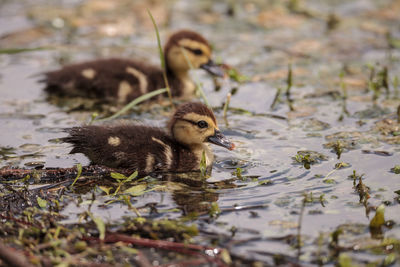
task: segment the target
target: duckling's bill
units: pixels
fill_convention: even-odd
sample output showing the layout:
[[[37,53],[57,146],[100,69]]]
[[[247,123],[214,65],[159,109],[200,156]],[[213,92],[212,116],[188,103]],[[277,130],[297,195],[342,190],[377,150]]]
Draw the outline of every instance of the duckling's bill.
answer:
[[[218,130],[215,130],[215,132],[213,136],[208,137],[207,141],[216,145],[221,146],[230,150],[232,150],[235,148],[235,144],[233,143],[227,138]]]
[[[220,77],[224,77],[225,72],[224,71],[221,66],[217,64],[213,61],[211,59],[207,62],[199,67],[205,70],[211,74]]]

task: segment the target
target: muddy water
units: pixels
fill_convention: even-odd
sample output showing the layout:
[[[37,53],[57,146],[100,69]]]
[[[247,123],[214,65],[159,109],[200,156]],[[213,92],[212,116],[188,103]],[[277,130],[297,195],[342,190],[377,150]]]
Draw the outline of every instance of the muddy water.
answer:
[[[340,244],[343,248],[380,241],[369,233],[368,225],[374,214],[374,208],[385,202],[385,219],[395,222],[394,227],[382,229],[384,238],[400,239],[400,211],[396,191],[400,189],[400,176],[389,170],[400,163],[398,145],[382,141],[388,136],[373,130],[376,122],[386,119],[397,120],[395,112],[400,102],[395,96],[395,77],[400,75],[400,52],[398,44],[390,46],[387,37],[388,31],[396,42],[400,42],[399,1],[298,1],[301,5],[291,13],[285,5],[271,1],[245,1],[230,8],[228,3],[221,1],[176,1],[167,8],[161,4],[155,4],[156,14],[169,25],[160,29],[162,37],[183,26],[203,33],[213,44],[216,57],[237,68],[251,80],[242,84],[224,80],[219,91],[214,90],[215,84],[201,70],[191,73],[201,82],[210,102],[215,107],[221,130],[236,143],[237,149],[233,152],[214,147],[216,161],[207,185],[201,188],[163,183],[169,190],[147,192],[133,201],[133,205],[140,207],[156,202],[160,211],[183,207],[189,211],[204,203],[217,202],[222,212],[217,218],[207,222],[208,215],[204,215],[195,220],[204,235],[197,240],[208,243],[207,233],[218,233],[227,240],[243,240],[229,247],[232,254],[272,263],[272,254],[283,254],[286,258],[297,257],[296,240],[299,218],[303,214],[301,225],[302,245],[300,260],[304,263],[315,263],[320,256],[329,254],[330,233],[341,227],[347,230]],[[54,6],[29,4],[22,2],[2,2],[0,23],[1,47],[48,47],[52,49],[16,54],[4,54],[0,56],[0,128],[1,166],[26,167],[40,165],[47,167],[71,167],[79,163],[85,165],[89,162],[83,155],[69,155],[69,146],[49,141],[65,135],[61,129],[90,121],[90,112],[65,112],[66,109],[48,103],[37,74],[43,71],[58,68],[61,63],[74,62],[99,57],[119,56],[148,58],[157,64],[157,53],[154,33],[146,18],[125,22],[133,24],[132,28],[108,25],[106,33],[90,24],[92,18],[84,12],[81,27],[73,30],[61,19],[68,14],[78,21],[74,12],[80,4],[72,2]],[[90,210],[108,222],[118,222],[124,216],[137,216],[124,205],[116,203],[104,208],[101,204],[110,199],[100,194]],[[383,88],[374,106],[372,92],[367,90],[371,69],[372,65],[378,73],[385,65],[388,69],[390,94],[386,96]],[[293,71],[292,99],[295,111],[290,111],[283,94],[275,110],[270,108],[278,88],[285,89],[289,63]],[[350,135],[350,150],[345,149],[338,160],[336,153],[323,145],[333,140],[331,136],[338,133]],[[386,255],[366,250],[348,250],[354,263],[381,262]],[[323,154],[325,158],[307,169],[293,159],[300,150],[309,150]],[[351,178],[354,169],[357,174],[364,174],[363,181],[370,189],[368,203],[360,203]],[[161,126],[166,122],[166,116],[143,112],[125,117]],[[75,222],[79,213],[88,207],[72,202],[61,211],[66,217],[62,223]],[[234,87],[238,90],[232,97],[226,123],[223,119],[221,109],[226,96]],[[348,96],[346,102],[349,115],[343,114],[341,71]],[[163,212],[161,218],[182,218],[183,212]],[[331,17],[332,29],[327,26],[330,14],[336,14],[337,25]],[[349,163],[349,167],[335,170],[335,163]],[[306,204],[302,213],[304,193],[313,199]],[[96,1],[91,1],[85,8],[96,8]],[[239,166],[242,170],[241,178],[234,173]],[[229,180],[233,185],[228,186],[217,183]],[[83,200],[92,196],[90,192],[82,195]],[[141,215],[149,215],[148,210],[142,209]],[[229,10],[234,12],[233,16],[227,15]]]

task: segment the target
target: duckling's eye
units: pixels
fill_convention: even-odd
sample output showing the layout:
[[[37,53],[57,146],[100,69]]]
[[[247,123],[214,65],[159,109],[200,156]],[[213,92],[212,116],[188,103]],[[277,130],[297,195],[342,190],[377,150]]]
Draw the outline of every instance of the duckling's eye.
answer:
[[[192,52],[196,55],[202,55],[203,53],[204,52],[200,49],[193,49]]]
[[[202,120],[197,123],[197,124],[199,128],[207,128],[208,127],[208,123],[206,121]]]

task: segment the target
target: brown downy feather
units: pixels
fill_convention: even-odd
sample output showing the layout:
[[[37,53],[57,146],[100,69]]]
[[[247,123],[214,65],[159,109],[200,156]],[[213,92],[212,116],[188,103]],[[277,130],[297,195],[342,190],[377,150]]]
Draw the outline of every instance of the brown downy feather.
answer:
[[[148,174],[153,172],[182,171],[194,169],[196,168],[197,161],[193,160],[194,156],[188,148],[176,142],[160,128],[137,125],[121,125],[119,126],[91,126],[75,127],[68,130],[70,136],[61,139],[62,141],[73,144],[73,148],[70,153],[83,153],[90,159],[93,164],[102,165],[113,168],[126,169],[132,172],[138,170],[140,175]],[[170,149],[166,150],[167,145]]]
[[[170,39],[168,41],[164,49],[166,55],[170,49],[173,45],[177,45],[179,40],[186,38],[192,40],[202,43],[210,47],[209,43],[208,42],[204,37],[197,33],[189,30],[181,30],[172,35]]]
[[[211,51],[211,48],[208,42],[204,37],[197,33],[192,31],[186,30],[181,30],[172,35],[164,47],[164,59],[166,64],[167,70],[168,75],[172,74],[172,73],[169,67],[168,62],[167,56],[169,52],[173,46],[177,46],[179,41],[185,38],[196,41],[200,43],[205,44]]]
[[[168,124],[168,128],[172,134],[172,128],[178,119],[189,113],[195,113],[199,115],[203,115],[211,118],[214,122],[216,125],[216,120],[215,116],[211,110],[206,106],[203,104],[196,102],[190,102],[182,105],[178,107],[177,111],[174,114]]]
[[[54,94],[60,96],[78,96],[104,100],[112,102],[116,99],[120,102],[129,102],[141,95],[140,82],[137,77],[126,70],[132,68],[140,71],[146,75],[147,88],[145,93],[161,88],[165,88],[165,84],[162,72],[160,68],[131,60],[118,59],[114,58],[112,59],[104,59],[71,65],[66,66],[62,69],[57,71],[47,72],[45,80],[46,84],[45,90],[50,94]],[[172,96],[179,96],[183,88],[181,82],[172,74],[167,77],[172,90]],[[125,94],[120,94],[121,87],[126,86],[126,82],[131,89],[127,88]],[[86,70],[87,75],[84,74]]]
[[[102,59],[76,64],[68,65],[59,70],[48,72],[44,74],[45,78],[41,81],[46,83],[45,91],[50,95],[77,97],[86,97],[101,100],[107,102],[115,102],[126,103],[131,101],[139,96],[161,88],[165,88],[165,83],[163,77],[163,72],[160,67],[147,64],[147,62],[131,60],[113,58],[111,59]],[[182,30],[172,35],[165,46],[164,51],[166,60],[167,76],[169,84],[171,88],[172,95],[176,97],[183,96],[189,85],[194,88],[193,84],[187,75],[182,75],[178,77],[170,67],[167,58],[169,52],[173,46],[179,46],[178,41],[184,39],[188,39],[202,44],[211,50],[207,40],[197,33],[186,30]]]
[[[70,135],[60,139],[64,142],[70,143],[74,146],[70,153],[83,153],[91,160],[92,164],[101,165],[113,168],[129,170],[132,172],[137,170],[141,176],[143,175],[155,172],[180,172],[198,170],[203,148],[208,156],[211,152],[207,145],[203,145],[212,135],[214,138],[217,133],[222,138],[226,138],[217,130],[215,117],[211,110],[201,103],[187,103],[178,107],[169,124],[170,130],[170,134],[159,128],[133,124],[129,125],[105,126],[90,126],[74,127],[66,130]],[[194,115],[199,116],[203,121],[205,117],[209,122],[209,128],[200,128],[196,122],[187,119],[188,115],[191,119]],[[179,130],[182,131],[184,138],[179,140],[172,136],[174,125],[179,121],[180,125],[175,131]],[[186,133],[191,133],[196,136],[188,137]],[[209,161],[208,165],[212,165],[212,156]],[[182,128],[182,123],[189,128]]]

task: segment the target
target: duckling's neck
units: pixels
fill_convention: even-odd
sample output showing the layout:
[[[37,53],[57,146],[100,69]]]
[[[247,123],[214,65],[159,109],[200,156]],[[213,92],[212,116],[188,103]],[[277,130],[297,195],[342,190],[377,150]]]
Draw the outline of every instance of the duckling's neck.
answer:
[[[190,99],[194,96],[195,92],[195,85],[190,77],[189,72],[190,71],[178,71],[172,72],[174,71],[170,70],[168,72],[168,77],[172,84],[169,85],[173,87],[176,86],[175,90],[178,92],[175,94],[184,100],[186,100]]]
[[[206,161],[206,165],[207,167],[212,165],[214,157],[213,153],[208,144],[198,144],[194,145],[191,145],[190,148],[191,151],[195,156],[198,161],[198,164],[200,164],[202,158],[203,150],[205,153]]]

